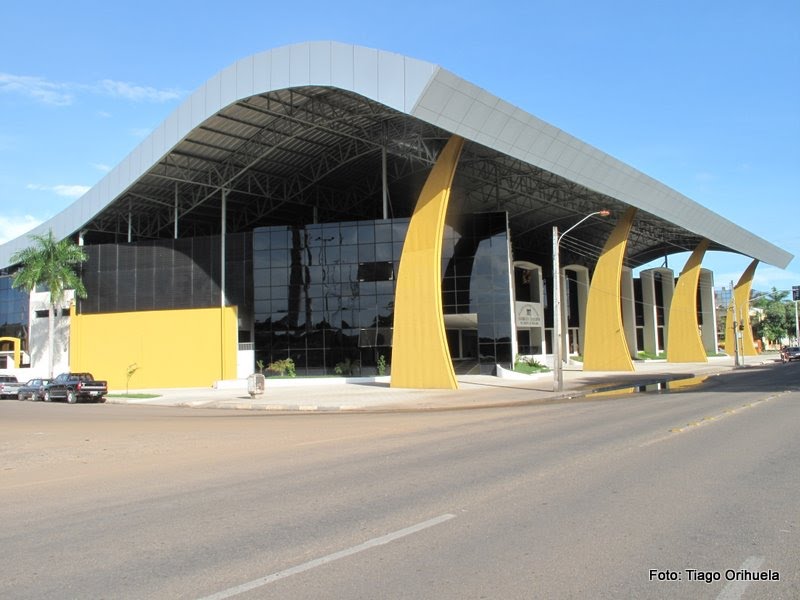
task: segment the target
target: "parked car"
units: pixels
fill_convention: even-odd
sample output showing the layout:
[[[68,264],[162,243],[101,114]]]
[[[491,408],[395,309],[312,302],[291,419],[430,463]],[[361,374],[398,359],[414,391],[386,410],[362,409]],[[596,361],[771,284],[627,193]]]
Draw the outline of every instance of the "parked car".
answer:
[[[800,360],[800,346],[791,346],[782,348],[781,353],[781,357],[783,364],[794,360]]]
[[[11,375],[0,375],[0,398],[17,398],[18,390],[21,385],[15,376]]]
[[[19,400],[29,400],[38,401],[43,399],[44,395],[44,390],[51,380],[44,378],[35,378],[28,380],[25,384],[20,386],[18,392],[17,396]]]
[[[63,399],[70,403],[75,403],[79,400],[89,399],[100,402],[104,402],[104,397],[107,392],[107,382],[102,380],[95,380],[91,373],[84,372],[82,373],[62,373],[52,380],[45,388],[43,398],[46,402]]]

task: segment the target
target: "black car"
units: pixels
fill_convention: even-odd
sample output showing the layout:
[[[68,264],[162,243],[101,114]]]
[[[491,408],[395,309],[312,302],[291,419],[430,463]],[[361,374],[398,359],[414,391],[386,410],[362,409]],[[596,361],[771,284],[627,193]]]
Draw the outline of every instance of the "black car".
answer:
[[[796,360],[800,360],[800,346],[790,346],[788,347],[784,347],[781,351],[781,358],[783,363],[785,363]]]
[[[35,401],[43,400],[44,395],[44,391],[47,385],[52,380],[44,378],[35,378],[28,381],[19,388],[17,396],[19,400],[25,400],[29,399]]]

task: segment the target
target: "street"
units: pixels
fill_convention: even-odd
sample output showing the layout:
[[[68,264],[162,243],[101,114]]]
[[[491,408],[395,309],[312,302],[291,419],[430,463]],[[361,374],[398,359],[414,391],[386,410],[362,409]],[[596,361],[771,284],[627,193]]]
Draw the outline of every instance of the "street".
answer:
[[[124,598],[425,598],[446,599],[615,598],[800,599],[800,363],[749,368],[718,377],[704,386],[671,393],[627,394],[528,406],[410,413],[282,415],[261,412],[102,404],[50,404],[8,400],[0,402],[0,546],[3,550],[0,598]]]

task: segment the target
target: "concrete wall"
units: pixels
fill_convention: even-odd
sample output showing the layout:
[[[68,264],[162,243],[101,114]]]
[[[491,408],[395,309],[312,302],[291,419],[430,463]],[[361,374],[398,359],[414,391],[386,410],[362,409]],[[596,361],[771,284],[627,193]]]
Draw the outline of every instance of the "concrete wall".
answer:
[[[168,387],[211,387],[216,380],[236,379],[237,345],[237,323],[235,307],[203,309],[152,311],[81,315],[71,315],[71,371],[90,371],[96,378],[107,380],[110,390],[124,390],[128,381],[128,370],[137,367],[129,381],[129,389]]]

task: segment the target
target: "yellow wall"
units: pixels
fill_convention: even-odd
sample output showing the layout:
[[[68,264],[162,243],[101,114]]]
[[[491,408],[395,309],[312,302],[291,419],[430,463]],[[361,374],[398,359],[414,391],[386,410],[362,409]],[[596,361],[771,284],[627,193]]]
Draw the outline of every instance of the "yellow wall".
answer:
[[[215,380],[236,378],[237,342],[237,315],[235,307],[204,309],[152,311],[83,315],[72,314],[70,326],[70,369],[75,372],[89,371],[97,378],[107,380],[110,390],[125,390],[128,366],[134,364],[139,367],[130,379],[130,389],[182,387],[209,387]]]
[[[14,368],[20,368],[20,348],[21,342],[20,338],[12,337],[0,337],[0,342],[11,342],[13,349],[13,354]]]
[[[392,357],[391,387],[411,388],[458,389],[445,332],[442,302],[441,267],[445,217],[453,178],[463,144],[463,138],[453,136],[442,151],[421,192],[408,227],[401,257],[396,287]]]

